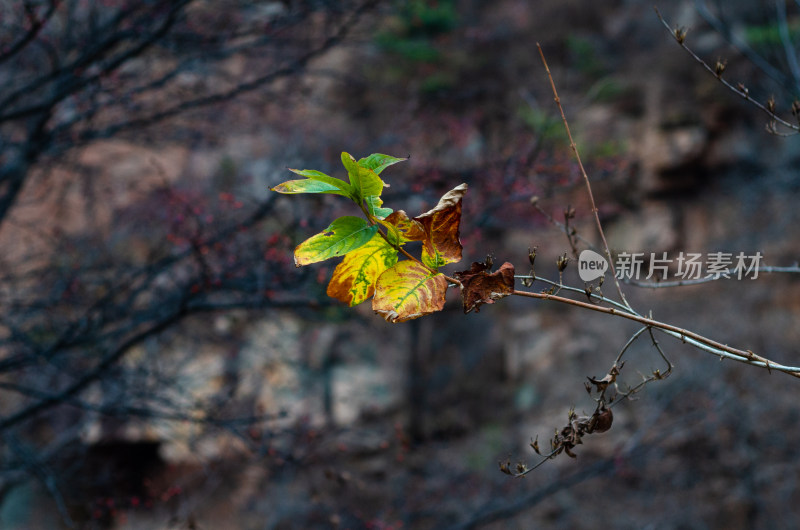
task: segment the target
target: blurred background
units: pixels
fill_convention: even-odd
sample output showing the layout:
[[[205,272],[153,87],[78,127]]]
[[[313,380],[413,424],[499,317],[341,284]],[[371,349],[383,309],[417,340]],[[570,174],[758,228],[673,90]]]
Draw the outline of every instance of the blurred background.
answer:
[[[280,196],[268,188],[293,177],[285,168],[316,169],[342,178],[341,151],[360,157],[376,152],[411,158],[384,171],[386,205],[416,216],[461,182],[469,183],[461,227],[464,261],[447,271],[461,270],[491,254],[527,273],[529,248],[537,247],[536,274],[557,280],[556,257],[571,252],[567,238],[551,221],[572,205],[579,235],[598,245],[592,213],[535,45],[541,42],[594,189],[611,248],[632,252],[762,252],[765,266],[795,266],[800,254],[800,140],[767,133],[769,117],[727,89],[680,48],[647,1],[389,0],[4,0],[0,10],[0,529],[539,528],[796,528],[800,517],[800,431],[795,378],[720,360],[663,335],[659,340],[675,368],[671,376],[616,407],[612,430],[585,438],[575,461],[564,454],[520,480],[501,474],[498,461],[537,462],[529,442],[538,436],[544,449],[571,409],[591,413],[595,405],[583,387],[587,376],[603,377],[636,327],[635,323],[554,303],[509,298],[465,316],[455,291],[443,312],[405,324],[389,325],[364,305],[350,310],[324,294],[335,261],[295,269],[293,247],[353,208],[335,196]],[[787,0],[712,2],[656,2],[670,26],[686,28],[686,43],[709,64],[726,63],[724,77],[763,103],[773,96],[777,113],[796,124],[790,105],[800,96],[800,3]],[[798,364],[800,283],[796,274],[761,274],[758,278],[665,289],[623,286],[636,310],[787,364]],[[621,380],[633,385],[664,363],[645,339],[629,349]],[[572,262],[564,281],[583,287]]]

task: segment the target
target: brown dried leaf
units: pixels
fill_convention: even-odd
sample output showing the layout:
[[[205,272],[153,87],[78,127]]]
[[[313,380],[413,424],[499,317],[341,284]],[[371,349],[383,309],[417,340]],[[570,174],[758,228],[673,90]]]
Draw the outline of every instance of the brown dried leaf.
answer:
[[[607,431],[611,428],[613,421],[613,415],[611,409],[602,407],[593,414],[587,433],[602,433]]]
[[[467,184],[462,184],[442,196],[435,208],[414,218],[424,229],[426,236],[423,246],[422,261],[434,270],[446,264],[461,261],[462,248],[459,238],[461,211],[461,201],[467,190]]]
[[[619,375],[621,369],[624,364],[624,362],[618,366],[614,364],[607,374],[601,379],[597,379],[592,377],[587,377],[588,381],[594,386],[598,392],[602,392],[607,389],[609,385],[616,383],[617,376]]]
[[[514,266],[510,263],[506,262],[494,273],[487,272],[488,267],[486,263],[474,262],[469,270],[455,273],[455,277],[462,283],[462,297],[465,313],[469,313],[474,308],[478,313],[480,304],[491,304],[495,301],[511,294],[514,289]]]

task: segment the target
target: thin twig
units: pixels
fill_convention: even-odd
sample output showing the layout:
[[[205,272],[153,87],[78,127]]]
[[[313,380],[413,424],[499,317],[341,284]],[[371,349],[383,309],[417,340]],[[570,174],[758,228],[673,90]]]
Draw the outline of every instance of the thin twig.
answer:
[[[652,328],[648,327],[648,331],[650,335],[653,345],[657,350],[664,361],[667,365],[667,369],[660,377],[666,377],[671,374],[672,370],[674,366],[671,362],[666,356],[659,343],[655,337],[653,333]]]
[[[673,30],[661,15],[658,9],[654,7],[655,12],[662,23],[670,32],[676,41],[694,60],[700,64],[721,83],[730,90],[743,98],[761,110],[769,116],[772,122],[776,122],[789,129],[796,132],[800,132],[800,125],[793,124],[777,116],[775,112],[751,97],[747,88],[740,84],[737,88],[724,79],[722,75],[717,73],[716,70],[709,65],[689,48],[684,42],[685,32],[678,30]]]
[[[546,217],[549,222],[560,229],[570,239],[570,230],[565,224],[560,222],[555,219],[540,206],[539,206],[538,202],[533,204],[533,207],[544,216]],[[589,241],[578,233],[574,235],[574,239],[578,240],[587,245],[590,249],[595,250],[594,245]]]
[[[536,44],[546,71],[554,96],[554,99],[560,112],[570,144],[570,146],[575,156],[585,184],[590,202],[591,208],[595,218],[597,228],[600,235],[619,296],[625,306],[632,309],[625,296],[622,290],[619,280],[617,279],[609,246],[606,239],[599,216],[599,211],[595,203],[591,186],[588,175],[582,163],[577,146],[571,134],[567,119],[560,101],[555,84],[547,63],[540,44]]]
[[[791,79],[780,69],[774,66],[760,54],[748,43],[746,38],[742,38],[739,34],[731,30],[730,24],[728,24],[713,14],[707,5],[706,0],[695,0],[695,7],[697,11],[709,25],[722,36],[753,64],[768,76],[783,86],[792,94],[796,89],[792,84]],[[718,7],[721,7],[721,3],[717,1]],[[774,0],[781,3],[784,0]]]
[[[636,332],[630,337],[628,341],[623,347],[614,362],[615,365],[620,363],[621,360],[627,350],[636,340],[643,333],[649,329],[649,326],[644,326]]]
[[[550,285],[564,290],[586,295],[586,290],[559,283],[549,279],[540,276],[522,275],[515,275],[515,279],[528,279],[543,282]],[[625,306],[621,303],[593,292],[589,296],[599,302],[607,303],[616,307],[623,311],[638,315],[639,313]]]
[[[629,388],[626,392],[618,394],[618,398],[629,399],[632,395],[637,393],[648,384],[653,382],[662,380],[668,377],[672,373],[673,365],[666,356],[657,340],[653,334],[651,326],[645,326],[635,333],[628,342],[618,356],[613,366],[617,366],[627,348],[646,330],[650,335],[652,343],[667,366],[664,373],[657,369],[651,372],[651,375],[645,377],[636,385]],[[606,405],[610,408],[623,400],[615,398],[615,401]]]

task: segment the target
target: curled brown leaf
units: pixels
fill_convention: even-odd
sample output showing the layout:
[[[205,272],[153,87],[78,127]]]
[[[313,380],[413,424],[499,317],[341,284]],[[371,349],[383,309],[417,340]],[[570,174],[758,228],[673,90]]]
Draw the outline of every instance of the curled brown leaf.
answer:
[[[492,273],[488,272],[489,266],[483,262],[474,262],[469,270],[455,273],[455,277],[462,283],[462,297],[465,314],[475,309],[477,313],[481,304],[491,304],[495,301],[511,294],[514,290],[514,266],[510,263],[506,262],[496,271]]]
[[[423,253],[422,260],[430,267],[435,269],[446,264],[460,261],[462,256],[462,248],[459,237],[460,224],[462,209],[462,199],[467,190],[467,184],[461,184],[445,194],[434,208],[412,219],[421,226],[426,236],[423,241]]]

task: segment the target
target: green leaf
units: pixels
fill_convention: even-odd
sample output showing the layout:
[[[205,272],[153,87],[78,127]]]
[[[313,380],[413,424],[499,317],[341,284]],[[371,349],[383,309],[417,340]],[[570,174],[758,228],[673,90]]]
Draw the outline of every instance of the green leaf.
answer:
[[[316,193],[324,193],[344,195],[349,196],[349,195],[337,187],[324,182],[308,179],[302,179],[298,180],[292,180],[284,182],[270,189],[277,192],[285,194]]]
[[[288,168],[291,171],[312,180],[324,183],[334,188],[341,190],[340,196],[341,195],[353,198],[354,194],[352,186],[340,179],[329,176],[317,170],[300,170]],[[329,193],[337,193],[332,191]],[[275,191],[280,191],[276,189]]]
[[[350,181],[351,188],[354,192],[354,200],[359,203],[367,197],[372,196],[380,196],[384,188],[385,184],[375,172],[370,169],[360,166],[352,156],[344,151],[341,156],[342,162],[348,173]]]
[[[366,244],[375,234],[377,230],[377,225],[369,226],[366,220],[353,216],[345,216],[334,220],[327,229],[311,237],[296,247],[294,254],[295,263],[297,267],[325,260],[333,257],[342,256]]]
[[[380,197],[374,196],[369,196],[365,198],[369,213],[381,220],[384,219],[394,211],[390,208],[382,208],[383,201]]]
[[[381,274],[376,284],[372,307],[374,311],[380,314],[388,321],[394,323],[414,319],[441,310],[444,306],[448,284],[443,274],[432,272],[416,261],[406,260],[398,263]]]
[[[398,158],[387,155],[377,153],[373,153],[367,157],[358,160],[358,165],[371,170],[378,175],[386,168],[394,164],[407,160],[407,158]]]
[[[354,251],[347,254],[342,262],[336,267],[327,289],[327,295],[346,303],[351,306],[357,305],[373,296],[377,279],[385,270],[397,263],[397,251],[386,242],[381,235],[376,233],[369,242]]]

